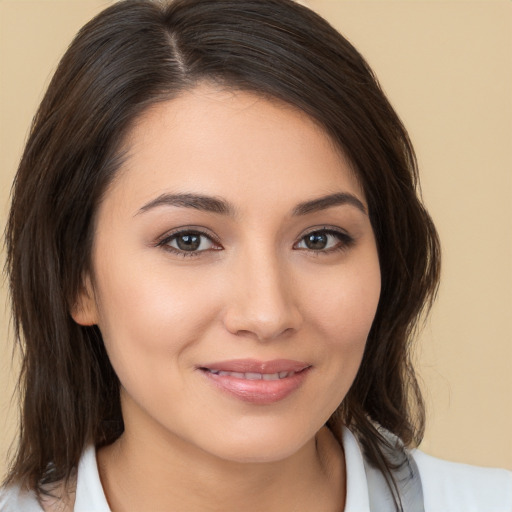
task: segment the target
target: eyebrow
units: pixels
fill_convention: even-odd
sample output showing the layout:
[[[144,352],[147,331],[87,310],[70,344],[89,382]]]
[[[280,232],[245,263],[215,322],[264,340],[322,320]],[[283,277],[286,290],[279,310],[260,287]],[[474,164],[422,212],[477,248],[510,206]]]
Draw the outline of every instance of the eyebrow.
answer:
[[[142,213],[160,206],[171,206],[189,208],[231,216],[235,216],[235,208],[226,201],[222,199],[199,194],[183,193],[177,194],[163,194],[144,205],[136,214]]]
[[[140,208],[136,215],[161,206],[171,206],[189,208],[234,217],[236,216],[236,208],[224,199],[199,194],[185,193],[180,193],[176,194],[163,194],[152,200]],[[300,203],[292,210],[292,216],[301,216],[327,209],[334,206],[347,205],[353,206],[366,215],[368,214],[365,206],[355,195],[348,193],[336,193]]]
[[[323,210],[335,206],[346,205],[350,205],[356,208],[366,215],[368,215],[367,210],[363,203],[354,195],[349,193],[335,193],[329,195],[301,203],[296,206],[293,211],[293,216],[299,216]]]

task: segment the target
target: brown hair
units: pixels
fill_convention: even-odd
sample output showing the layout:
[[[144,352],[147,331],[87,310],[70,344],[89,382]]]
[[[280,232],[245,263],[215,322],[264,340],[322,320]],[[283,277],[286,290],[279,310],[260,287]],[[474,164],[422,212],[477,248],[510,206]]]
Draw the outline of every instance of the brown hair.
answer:
[[[304,111],[326,129],[352,163],[364,189],[377,242],[382,276],[381,297],[359,372],[347,396],[327,424],[340,440],[342,424],[357,432],[370,460],[389,476],[391,467],[382,450],[379,425],[398,436],[408,446],[419,444],[424,430],[424,407],[410,357],[411,340],[422,310],[431,305],[439,279],[439,243],[435,229],[417,194],[417,162],[406,130],[387,100],[367,63],[348,41],[315,13],[289,0],[178,0],[164,5],[149,1],[125,0],[106,9],[81,29],[62,59],[36,115],[16,177],[6,234],[7,262],[16,336],[23,356],[20,386],[22,405],[19,443],[6,483],[24,483],[33,488],[69,477],[87,443],[103,445],[113,442],[123,430],[119,398],[119,383],[107,357],[99,328],[78,326],[68,313],[82,287],[82,277],[89,271],[94,218],[98,203],[121,162],[120,143],[129,126],[149,105],[171,98],[205,80],[279,99]]]

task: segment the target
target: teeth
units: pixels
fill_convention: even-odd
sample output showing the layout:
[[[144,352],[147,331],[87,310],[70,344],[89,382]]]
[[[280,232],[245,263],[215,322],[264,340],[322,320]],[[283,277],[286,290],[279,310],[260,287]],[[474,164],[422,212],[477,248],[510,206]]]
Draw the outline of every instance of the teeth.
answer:
[[[215,372],[220,376],[232,376],[238,378],[245,378],[245,377],[244,373],[233,372],[223,371],[217,371],[219,372]]]
[[[292,376],[296,372],[286,372],[286,371],[270,374],[265,374],[253,372],[245,372],[247,373],[225,371],[215,370],[207,370],[210,372],[217,375],[222,376],[228,376],[237,378],[241,379],[252,380],[264,380],[268,381],[277,380]]]

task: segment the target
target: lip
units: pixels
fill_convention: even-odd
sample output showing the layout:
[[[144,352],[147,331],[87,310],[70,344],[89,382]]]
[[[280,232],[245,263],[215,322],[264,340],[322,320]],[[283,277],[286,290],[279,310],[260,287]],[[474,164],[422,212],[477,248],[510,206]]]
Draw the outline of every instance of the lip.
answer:
[[[283,359],[268,361],[259,361],[251,359],[239,359],[233,360],[209,363],[198,367],[207,380],[218,389],[245,402],[261,405],[266,405],[278,402],[290,395],[301,386],[310,370],[311,365],[305,362]],[[224,374],[224,372],[243,374],[251,374],[249,378]],[[262,374],[261,379],[253,374]],[[278,379],[275,374],[281,374]]]
[[[206,368],[211,370],[246,373],[250,372],[266,374],[270,374],[282,372],[299,372],[312,365],[304,362],[286,359],[279,359],[267,361],[260,361],[253,359],[236,359],[210,363],[201,365],[201,368]]]

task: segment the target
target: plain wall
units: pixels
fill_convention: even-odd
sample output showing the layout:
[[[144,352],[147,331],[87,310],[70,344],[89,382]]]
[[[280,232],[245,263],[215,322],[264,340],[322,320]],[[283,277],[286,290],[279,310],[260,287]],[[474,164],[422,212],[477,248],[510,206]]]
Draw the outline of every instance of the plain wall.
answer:
[[[417,359],[428,408],[428,424],[422,449],[436,456],[474,464],[512,468],[512,143],[512,26],[512,3],[508,0],[464,1],[384,1],[309,0],[304,2],[322,14],[355,45],[372,66],[390,100],[408,128],[418,154],[425,202],[438,227],[443,247],[443,276],[438,300],[419,342]],[[7,213],[9,190],[32,116],[54,67],[78,28],[109,2],[92,0],[0,0],[0,229],[4,227]],[[12,340],[9,334],[5,284],[0,290],[0,476],[5,472],[5,454],[16,430],[16,407],[11,402],[17,364],[11,365]]]

